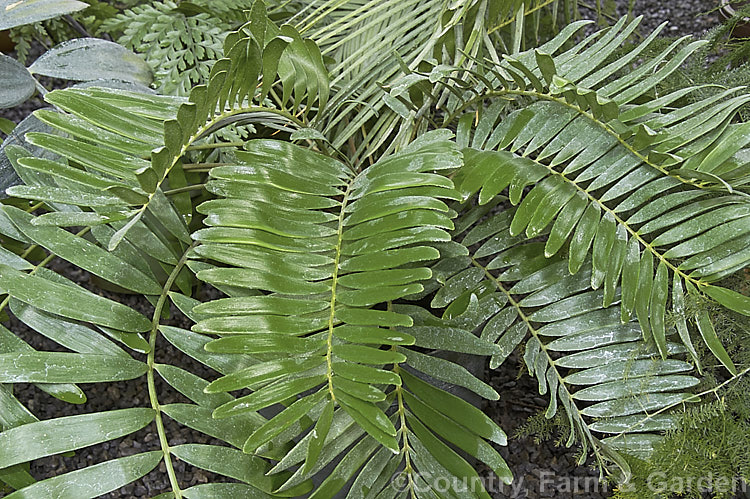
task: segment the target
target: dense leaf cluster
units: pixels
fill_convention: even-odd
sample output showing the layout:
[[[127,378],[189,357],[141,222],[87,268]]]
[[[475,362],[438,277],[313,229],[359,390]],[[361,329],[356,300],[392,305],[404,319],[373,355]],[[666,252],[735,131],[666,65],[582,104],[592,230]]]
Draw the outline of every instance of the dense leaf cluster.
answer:
[[[581,459],[593,455],[600,470],[627,484],[663,457],[671,442],[728,427],[733,450],[745,428],[742,419],[700,399],[746,383],[747,365],[741,343],[727,340],[726,318],[705,303],[741,316],[750,315],[750,299],[722,284],[750,262],[750,204],[748,200],[750,128],[735,117],[750,97],[744,88],[686,86],[663,93],[661,87],[703,43],[678,40],[646,57],[659,32],[626,47],[640,20],[622,19],[610,28],[583,37],[584,21],[570,24],[537,49],[521,50],[525,12],[539,11],[546,2],[516,2],[507,11],[490,1],[307,1],[296,11],[255,1],[240,27],[152,45],[153,51],[186,49],[184,64],[157,75],[157,86],[178,85],[174,72],[192,68],[180,97],[90,85],[49,92],[44,99],[54,107],[35,112],[39,125],[2,149],[22,183],[9,187],[0,214],[0,309],[65,348],[59,352],[38,352],[10,330],[0,325],[0,480],[16,490],[9,497],[55,497],[74,489],[77,497],[96,497],[140,478],[164,462],[173,497],[388,497],[489,497],[474,465],[481,461],[507,484],[514,477],[496,447],[507,444],[504,430],[469,402],[470,394],[494,400],[500,395],[468,367],[470,356],[481,356],[495,369],[517,350],[549,403],[543,416],[565,430],[564,443],[581,446]],[[85,403],[82,383],[130,380],[143,376],[149,387],[147,406],[39,421],[13,393],[14,383],[31,383],[67,403]],[[28,462],[125,436],[154,422],[161,450],[128,456],[37,482],[29,472]],[[128,44],[171,31],[172,22],[204,19],[200,4],[138,6],[119,19]],[[151,317],[72,282],[46,266],[57,257],[87,271],[108,288],[141,296],[153,306]],[[158,336],[221,375],[205,380],[180,365],[155,362]],[[236,483],[209,483],[183,489],[172,459],[235,479]],[[227,444],[170,445],[165,416]],[[156,376],[186,397],[189,403],[161,405]],[[240,124],[252,127],[252,140],[222,141],[216,132]],[[164,323],[172,304],[193,322],[190,330]],[[200,302],[197,288],[216,288],[220,297]],[[224,47],[198,54],[204,35]],[[509,22],[516,28],[507,44],[495,34]],[[157,10],[155,28],[144,20]]]

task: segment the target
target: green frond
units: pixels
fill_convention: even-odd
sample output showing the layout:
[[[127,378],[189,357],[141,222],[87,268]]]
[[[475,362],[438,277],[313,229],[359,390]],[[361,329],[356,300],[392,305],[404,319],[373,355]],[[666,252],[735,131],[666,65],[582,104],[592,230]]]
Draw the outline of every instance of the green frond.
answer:
[[[129,232],[158,224],[167,230],[167,241],[154,240],[138,242],[149,255],[166,264],[176,264],[182,246],[190,243],[186,222],[192,215],[191,207],[178,214],[174,206],[189,206],[189,202],[171,204],[164,193],[166,185],[185,183],[181,157],[194,145],[215,131],[232,124],[253,123],[290,131],[303,123],[285,110],[305,107],[301,112],[304,118],[315,102],[322,108],[326,105],[328,86],[319,53],[290,28],[278,29],[263,17],[262,3],[258,3],[260,11],[242,30],[227,36],[227,57],[214,65],[208,85],[195,87],[189,99],[148,95],[94,88],[53,91],[46,96],[47,101],[66,112],[38,111],[38,118],[68,137],[47,134],[27,134],[30,143],[74,160],[85,168],[28,158],[29,153],[17,148],[13,164],[25,185],[12,188],[9,193],[14,196],[46,202],[63,213],[76,210],[77,214],[51,214],[35,223],[90,226],[108,224],[116,229],[107,246],[110,251],[116,249]],[[262,105],[278,75],[284,95],[280,102],[282,110]],[[260,76],[263,82],[258,94],[255,83]],[[263,62],[264,54],[277,63]],[[260,43],[253,36],[261,36]]]
[[[648,454],[661,431],[672,427],[673,417],[667,410],[679,407],[692,396],[688,390],[699,382],[688,373],[694,368],[690,363],[672,358],[688,352],[676,341],[677,330],[666,330],[664,350],[669,358],[661,359],[656,345],[643,342],[643,334],[637,321],[621,321],[619,288],[606,306],[602,305],[604,290],[590,290],[591,267],[572,275],[567,272],[568,262],[559,255],[545,256],[543,241],[532,241],[511,231],[519,211],[511,208],[503,210],[481,205],[466,212],[467,222],[458,221],[455,238],[472,251],[468,257],[455,257],[450,264],[439,262],[440,273],[435,275],[439,285],[430,306],[445,310],[443,320],[446,325],[471,331],[481,326],[481,339],[498,344],[500,350],[491,357],[490,368],[497,367],[515,350],[523,346],[523,359],[530,375],[537,377],[540,395],[549,394],[549,403],[545,416],[551,419],[562,409],[567,416],[570,426],[567,445],[579,442],[586,449],[591,448],[602,466],[611,461],[622,464],[622,459],[610,451],[617,448],[636,455]]]
[[[451,213],[443,200],[458,199],[450,181],[439,174],[458,168],[462,156],[442,132],[428,135],[358,174],[342,163],[303,148],[276,141],[250,141],[236,156],[237,164],[212,168],[206,188],[218,197],[199,206],[208,227],[194,233],[197,278],[214,286],[233,286],[228,297],[198,305],[192,311],[201,317],[194,328],[197,333],[220,336],[204,345],[207,352],[248,355],[258,362],[214,381],[205,390],[213,394],[250,387],[252,393],[217,407],[213,416],[219,419],[258,411],[282,402],[288,406],[249,436],[242,449],[253,454],[299,435],[319,419],[314,431],[299,441],[306,452],[291,450],[276,469],[305,462],[281,490],[296,484],[342,452],[338,438],[332,450],[326,446],[326,437],[341,418],[361,429],[352,436],[360,439],[358,458],[348,453],[339,466],[354,458],[347,479],[381,446],[396,455],[378,462],[384,468],[393,459],[400,461],[414,459],[436,459],[459,477],[472,469],[453,450],[445,457],[441,437],[484,460],[508,481],[510,474],[501,457],[478,437],[498,439],[502,432],[466,403],[404,372],[404,364],[431,375],[439,364],[431,358],[425,363],[414,347],[483,354],[492,353],[492,346],[457,328],[448,341],[439,331],[414,326],[412,316],[395,311],[390,302],[421,291],[431,272],[425,264],[440,255],[430,244],[450,240]],[[485,421],[481,426],[463,424],[461,411]],[[315,492],[321,495],[344,483],[330,481]],[[417,440],[423,443],[429,458],[411,449]],[[306,172],[304,181],[294,174],[301,168]],[[383,470],[371,470],[376,478]]]
[[[187,95],[194,85],[207,83],[211,66],[223,56],[223,41],[227,34],[230,24],[208,12],[186,12],[173,2],[164,2],[136,6],[106,20],[101,29],[109,33],[120,34],[115,39],[122,45],[138,53],[142,54],[155,73],[157,90],[166,94]]]
[[[129,242],[158,261],[175,264],[180,255],[180,245],[190,244],[186,223],[169,203],[162,192],[147,193],[142,187],[149,185],[143,178],[151,168],[147,159],[162,140],[165,118],[176,116],[179,99],[103,89],[89,88],[50,92],[47,99],[71,114],[43,110],[38,112],[38,119],[54,128],[58,133],[27,133],[28,143],[71,160],[67,161],[36,159],[20,147],[8,148],[9,156],[24,185],[10,188],[9,194],[46,203],[56,211],[33,221],[22,213],[7,211],[6,217],[15,216],[17,222],[28,224],[29,239],[39,242],[56,234],[62,236],[58,229],[41,225],[85,226],[99,228],[92,230],[95,236],[108,230],[102,225],[110,223],[119,230],[121,242],[126,230],[135,230]],[[87,258],[104,271],[107,266],[103,260],[79,252],[74,248],[94,246],[77,236],[68,235],[56,243],[70,247],[66,257],[77,263]],[[142,271],[129,285],[132,291],[136,280],[153,281],[153,276],[144,280],[141,274],[151,276],[153,271],[136,262],[132,251],[123,250],[120,256]],[[133,237],[136,233],[152,233],[147,227],[156,224],[165,227],[165,241],[157,239],[153,234],[141,238]],[[158,289],[153,288],[145,294],[158,294]]]
[[[685,293],[706,293],[737,310],[747,310],[748,298],[708,285],[748,265],[748,195],[744,192],[749,172],[739,156],[750,140],[743,124],[731,124],[734,114],[750,97],[732,88],[684,107],[671,105],[696,88],[679,90],[665,96],[651,97],[651,91],[701,45],[701,41],[683,45],[679,40],[643,65],[629,66],[654,37],[650,37],[611,64],[604,63],[636,27],[638,20],[626,25],[624,19],[602,35],[593,35],[566,52],[554,54],[571,33],[564,33],[536,51],[521,53],[487,69],[462,103],[456,101],[457,117],[470,106],[489,101],[491,106],[463,115],[458,124],[459,143],[480,151],[467,152],[467,166],[456,177],[456,185],[465,200],[479,190],[479,204],[487,203],[507,188],[510,202],[519,206],[509,227],[511,234],[534,238],[549,230],[544,252],[547,258],[566,248],[569,273],[579,272],[587,256],[591,255],[591,289],[603,289],[602,303],[606,307],[613,303],[616,288],[622,285],[622,322],[636,315],[647,342],[654,342],[666,359],[665,319],[671,282],[673,314],[681,318]],[[707,344],[732,374],[736,370],[714,333],[708,315],[691,317]],[[682,341],[692,350],[685,320],[677,321]],[[512,105],[509,101],[526,102],[522,109],[508,111],[497,124],[500,113]]]
[[[188,404],[177,403],[160,406],[163,413],[181,424],[227,443],[234,448],[221,447],[214,445],[184,445],[171,448],[174,456],[200,468],[234,478],[245,484],[236,486],[245,493],[251,493],[260,497],[272,497],[272,490],[279,487],[290,474],[281,474],[269,479],[265,476],[272,467],[260,457],[250,456],[241,452],[247,437],[267,423],[267,419],[255,412],[236,415],[216,420],[212,414],[217,408],[234,402],[236,398],[227,393],[208,391],[209,382],[179,367],[168,364],[156,364],[155,369],[166,382],[192,402]],[[164,338],[185,354],[225,375],[242,371],[256,364],[257,360],[250,356],[207,352],[205,346],[213,338],[175,327],[161,325],[159,329]],[[279,447],[272,447],[257,454],[266,458],[280,460],[286,444],[282,443]],[[310,481],[304,481],[293,490],[293,494],[303,494],[311,489]],[[191,300],[178,294],[171,294],[172,300],[184,307]],[[183,493],[187,498],[198,492],[187,488]],[[206,489],[223,488],[221,484],[200,486]],[[192,314],[193,301],[186,310]]]

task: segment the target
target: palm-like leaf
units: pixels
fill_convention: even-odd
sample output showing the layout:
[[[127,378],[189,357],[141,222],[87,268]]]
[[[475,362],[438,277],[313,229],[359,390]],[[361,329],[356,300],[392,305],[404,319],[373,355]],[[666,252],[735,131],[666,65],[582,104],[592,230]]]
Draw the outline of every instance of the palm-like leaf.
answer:
[[[247,24],[226,37],[225,56],[187,99],[88,88],[51,92],[47,99],[62,112],[38,112],[51,131],[27,134],[28,142],[47,151],[41,158],[20,147],[3,148],[25,184],[9,191],[37,205],[0,208],[0,235],[12,250],[0,249],[0,307],[70,352],[38,352],[0,326],[0,478],[24,494],[53,496],[74,487],[81,498],[97,496],[140,477],[164,460],[175,497],[304,495],[322,478],[312,497],[331,497],[349,482],[349,497],[398,496],[397,473],[411,496],[486,497],[477,477],[465,454],[482,461],[508,483],[511,473],[491,444],[504,445],[505,433],[475,407],[442,388],[447,382],[491,399],[499,395],[452,358],[460,354],[491,355],[494,367],[525,342],[523,360],[549,398],[548,417],[562,410],[571,422],[570,444],[576,439],[600,458],[627,467],[616,450],[645,455],[672,420],[671,410],[692,398],[691,358],[697,360],[688,320],[727,369],[735,371],[706,314],[688,305],[703,293],[738,312],[750,314],[748,299],[712,283],[748,264],[747,127],[731,120],[748,98],[738,89],[720,89],[686,105],[681,99],[697,87],[660,95],[659,86],[699,45],[680,42],[636,65],[656,36],[618,53],[638,23],[625,23],[576,43],[577,22],[538,50],[500,59],[490,30],[546,2],[512,2],[509,11],[487,2],[313,2],[294,19],[297,27],[273,25],[257,1]],[[13,396],[12,383],[28,382],[65,401],[84,401],[79,383],[133,379],[146,373],[150,407],[39,421]],[[163,451],[114,460],[34,484],[25,462],[129,434],[154,420]],[[87,270],[106,288],[145,296],[155,307],[152,317],[85,290],[45,267],[56,256]],[[154,362],[157,335],[222,376],[210,382],[174,365]],[[239,481],[182,489],[171,463],[174,458]],[[163,415],[228,444],[170,446]],[[254,140],[242,145],[214,142],[213,132],[235,123],[251,124],[258,136],[275,132],[277,140]],[[191,403],[161,405],[155,386],[156,372]],[[227,296],[204,304],[192,298],[195,275]],[[170,301],[195,323],[192,331],[162,323]],[[322,57],[333,60],[332,91]],[[426,130],[441,120],[457,132]],[[429,296],[431,309],[404,303]],[[37,438],[52,431],[62,438],[48,442]],[[149,354],[145,362],[133,359],[129,350]],[[285,141],[306,140],[309,149]],[[196,231],[198,213],[207,227]],[[76,235],[60,227],[83,227]],[[39,247],[51,255],[38,261]],[[238,399],[228,392],[250,390]]]
[[[240,447],[249,433],[266,421],[260,415],[238,417],[216,425],[210,417],[216,398],[201,393],[208,382],[176,367],[155,365],[154,357],[161,316],[173,286],[189,295],[193,278],[184,266],[191,241],[187,226],[193,211],[188,193],[180,191],[187,181],[179,159],[192,145],[223,125],[241,120],[277,127],[282,123],[300,121],[252,103],[254,99],[264,100],[271,85],[256,88],[251,82],[264,72],[282,78],[283,105],[301,107],[314,101],[324,106],[327,89],[321,84],[319,56],[291,30],[280,31],[265,20],[260,2],[254,21],[227,38],[229,57],[215,66],[210,85],[196,89],[189,100],[94,88],[53,91],[46,98],[62,112],[41,111],[36,115],[54,131],[26,135],[29,142],[53,154],[52,159],[36,158],[19,146],[4,149],[24,184],[9,191],[15,196],[40,201],[29,212],[44,205],[51,211],[38,217],[9,205],[0,210],[0,234],[26,248],[22,256],[31,258],[38,246],[52,253],[36,265],[4,249],[2,253],[2,293],[9,295],[0,306],[8,306],[17,319],[73,352],[37,352],[5,328],[0,328],[3,437],[17,443],[2,446],[2,480],[24,493],[57,496],[64,490],[75,490],[78,497],[96,497],[145,475],[164,458],[175,495],[182,494],[169,455],[161,414]],[[147,373],[150,408],[85,415],[76,420],[56,419],[40,422],[13,396],[12,383],[29,382],[65,401],[82,404],[87,399],[76,383],[101,382],[133,379]],[[102,442],[136,431],[155,419],[164,452],[142,454],[35,483],[22,464],[26,461]],[[171,453],[193,464],[250,483],[248,490],[268,494],[280,484],[262,478],[269,463],[251,456],[219,460],[235,462],[235,468],[216,469],[215,461],[230,450],[208,446],[177,446]],[[157,308],[149,319],[128,307],[90,292],[44,267],[55,255],[91,272],[108,288],[145,295]],[[249,361],[205,352],[199,338],[172,333],[165,327],[162,334],[179,348],[224,373],[245,367]],[[196,404],[160,406],[154,384],[156,371]],[[279,66],[263,65],[260,49],[266,37]],[[186,310],[192,305],[189,298],[176,292],[170,298]],[[118,344],[149,356],[146,362],[135,360]],[[292,493],[309,491],[309,482],[303,481]],[[26,441],[36,442],[24,452],[14,452]],[[84,226],[76,235],[60,226]],[[220,403],[228,403],[233,397],[222,394]],[[54,431],[60,439],[41,438]],[[187,203],[179,203],[181,194],[188,195]],[[124,473],[112,472],[122,465]]]
[[[683,373],[693,370],[693,366],[681,360],[660,358],[656,346],[643,343],[641,330],[637,321],[621,322],[619,289],[609,305],[602,306],[603,290],[590,290],[591,272],[588,268],[572,275],[567,272],[567,262],[560,256],[547,257],[544,252],[545,243],[509,233],[518,211],[510,208],[474,224],[491,210],[492,204],[472,208],[459,223],[455,239],[474,251],[467,257],[462,256],[440,262],[434,270],[439,288],[431,303],[433,308],[446,308],[444,325],[472,330],[481,327],[481,338],[497,343],[501,351],[493,356],[489,366],[497,367],[525,341],[523,360],[529,372],[537,377],[540,395],[549,393],[548,419],[554,417],[561,405],[567,415],[571,430],[567,445],[580,441],[586,449],[590,445],[602,465],[608,460],[623,463],[600,439],[599,434],[616,434],[617,438],[603,439],[604,443],[637,454],[647,453],[659,436],[655,433],[670,427],[674,420],[667,414],[651,416],[652,412],[678,406],[692,395],[683,391],[697,384],[699,380]],[[687,352],[682,345],[670,341],[664,346],[670,357]],[[676,329],[670,328],[667,338],[677,334]]]
[[[443,393],[412,376],[404,385],[400,366],[415,356],[415,367],[420,371],[420,353],[408,351],[410,345],[426,347],[431,335],[410,336],[411,316],[388,310],[387,303],[421,291],[431,272],[424,264],[440,256],[431,244],[450,240],[451,213],[443,199],[457,199],[451,182],[440,174],[460,166],[461,155],[443,133],[427,135],[357,175],[344,164],[299,147],[276,141],[252,141],[246,147],[247,153],[237,153],[238,164],[213,168],[207,190],[220,196],[199,206],[209,227],[195,233],[198,278],[215,286],[231,286],[230,297],[198,305],[193,311],[203,317],[194,328],[200,333],[221,336],[206,344],[207,351],[228,354],[242,353],[255,357],[259,363],[214,381],[206,390],[211,393],[250,388],[252,393],[216,408],[213,416],[221,418],[260,410],[286,401],[287,407],[248,437],[243,449],[248,453],[261,452],[303,432],[318,418],[314,432],[300,441],[305,453],[293,449],[282,461],[282,470],[303,460],[305,464],[283,490],[321,467],[341,452],[339,439],[332,450],[325,446],[329,432],[346,422],[354,437],[369,435],[339,465],[349,464],[347,479],[381,446],[403,459],[449,459],[439,454],[445,446],[432,432],[480,456],[506,479],[510,476],[502,459],[481,437],[504,441],[501,431],[486,421],[479,434],[461,425],[459,407],[471,407],[446,393],[452,408],[435,409],[433,393]],[[453,344],[443,344],[442,349],[487,354],[493,347],[460,330]],[[471,469],[456,455],[443,463],[454,476]],[[394,458],[383,453],[377,469],[367,471],[374,480]],[[323,495],[344,483],[329,479],[315,494]],[[428,454],[410,448],[421,440]],[[294,174],[302,169],[306,173],[304,182]],[[393,333],[391,327],[407,327],[405,332]],[[276,216],[267,216],[272,205]]]
[[[72,211],[64,205],[94,208],[94,213],[52,214],[44,219],[49,223],[57,225],[93,225],[120,221],[109,241],[108,249],[114,250],[132,229],[153,218],[182,243],[191,243],[185,221],[193,214],[189,211],[177,212],[164,195],[167,185],[179,186],[185,182],[181,159],[191,147],[215,131],[230,124],[254,123],[288,131],[305,124],[284,110],[289,108],[300,109],[303,116],[310,112],[314,102],[325,108],[328,93],[327,78],[316,47],[307,43],[290,27],[280,29],[266,20],[262,2],[258,2],[251,22],[226,37],[225,51],[228,56],[213,66],[209,85],[195,87],[189,99],[146,95],[102,89],[71,89],[48,93],[46,100],[68,114],[43,110],[36,114],[39,119],[71,137],[51,137],[47,134],[30,134],[28,138],[33,144],[81,163],[88,171],[55,162],[19,158],[29,154],[16,149],[16,167],[26,185],[13,188],[9,193],[15,196],[51,203],[61,211]],[[278,76],[281,80],[282,96],[277,97],[281,109],[260,105],[267,97]],[[255,88],[260,76],[263,84]]]
[[[539,50],[519,54],[477,76],[474,88],[454,101],[458,114],[472,104],[495,98],[532,99],[529,104],[496,123],[506,101],[499,101],[479,112],[476,128],[471,127],[472,113],[459,122],[459,142],[477,149],[502,149],[508,152],[478,153],[456,178],[458,189],[466,199],[479,190],[479,203],[486,203],[508,187],[510,202],[519,205],[509,228],[511,234],[535,238],[551,225],[544,252],[548,258],[566,246],[570,273],[578,272],[588,255],[592,255],[591,288],[603,288],[602,304],[607,307],[613,302],[618,285],[622,285],[622,321],[637,316],[647,342],[655,343],[663,357],[667,357],[665,317],[672,283],[672,307],[677,317],[684,317],[685,294],[697,295],[701,290],[734,310],[748,311],[747,299],[733,292],[709,284],[748,265],[748,196],[743,192],[749,173],[736,156],[749,142],[744,125],[731,124],[732,116],[750,98],[732,88],[685,107],[667,107],[692,89],[684,89],[654,100],[648,94],[700,45],[700,41],[681,47],[677,41],[654,59],[627,72],[622,72],[649,44],[651,37],[610,64],[604,62],[633,30],[638,21],[626,25],[623,20],[605,34],[592,36],[569,50],[553,56],[570,34],[564,32]],[[705,342],[732,374],[736,369],[716,337],[709,317],[703,313],[693,318]],[[677,324],[681,339],[693,352],[684,319]],[[533,185],[526,196],[523,188]]]

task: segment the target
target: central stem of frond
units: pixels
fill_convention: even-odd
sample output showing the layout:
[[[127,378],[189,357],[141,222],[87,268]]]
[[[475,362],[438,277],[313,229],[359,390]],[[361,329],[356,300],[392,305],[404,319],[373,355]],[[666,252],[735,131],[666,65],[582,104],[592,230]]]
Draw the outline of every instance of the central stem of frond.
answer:
[[[156,413],[155,422],[165,465],[175,499],[179,499],[183,497],[171,458],[169,443],[161,414],[161,408],[158,398],[154,377],[155,365],[156,342],[159,332],[160,321],[162,310],[167,306],[168,294],[177,277],[187,261],[190,252],[198,244],[194,242],[184,251],[182,256],[170,274],[163,287],[152,316],[152,326],[149,337],[149,344],[150,348],[147,358],[148,369],[147,374],[147,382],[149,399],[152,407]]]
[[[332,400],[335,402],[336,398],[333,389],[333,373],[332,362],[333,332],[335,320],[335,315],[336,293],[343,235],[345,211],[348,202],[351,186],[351,182],[347,187],[343,198],[341,204],[337,230],[337,240],[335,250],[334,265],[331,284],[330,314],[328,324],[328,329],[326,355],[326,374],[328,382],[328,389]]]

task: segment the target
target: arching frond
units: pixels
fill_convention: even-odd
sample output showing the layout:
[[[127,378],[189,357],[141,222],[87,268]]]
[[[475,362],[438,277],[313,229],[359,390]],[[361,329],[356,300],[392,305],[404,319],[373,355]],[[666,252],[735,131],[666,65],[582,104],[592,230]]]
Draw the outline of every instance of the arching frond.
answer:
[[[623,462],[611,449],[622,449],[630,453],[647,454],[661,432],[674,422],[670,414],[652,413],[678,407],[692,396],[688,390],[699,382],[688,373],[694,368],[691,364],[675,358],[688,351],[676,341],[677,332],[673,326],[666,331],[666,359],[662,359],[655,345],[644,343],[638,321],[621,322],[619,288],[608,305],[602,306],[603,290],[590,290],[591,272],[588,268],[572,275],[567,272],[568,261],[558,255],[546,257],[544,241],[532,241],[509,232],[518,210],[478,206],[468,211],[464,222],[460,220],[454,239],[472,250],[470,254],[439,263],[435,268],[438,287],[430,306],[445,310],[443,320],[430,319],[434,323],[471,330],[481,327],[481,338],[496,343],[501,350],[492,357],[490,367],[497,367],[515,350],[525,343],[523,359],[530,375],[536,376],[540,394],[550,394],[546,417],[551,418],[561,409],[567,414],[571,428],[567,444],[578,442],[586,449],[591,448],[602,466],[611,460],[622,466]],[[614,433],[616,437],[602,438]]]
[[[459,122],[459,142],[476,149],[503,152],[478,152],[456,179],[458,189],[466,199],[479,190],[479,203],[486,203],[508,188],[510,202],[518,205],[509,233],[534,238],[551,225],[544,252],[549,257],[566,247],[569,273],[577,273],[591,254],[591,289],[603,289],[602,303],[606,307],[613,303],[616,288],[622,285],[622,321],[637,316],[646,341],[655,343],[663,356],[667,356],[665,319],[671,294],[672,312],[683,319],[686,296],[704,292],[737,311],[748,311],[748,298],[710,284],[748,265],[750,203],[745,191],[749,172],[739,156],[750,141],[745,125],[730,123],[737,110],[750,99],[738,89],[723,90],[685,107],[671,105],[695,89],[687,88],[660,97],[653,90],[702,43],[676,41],[656,57],[640,65],[634,63],[653,37],[608,64],[608,59],[636,27],[638,20],[626,25],[624,19],[606,33],[594,35],[567,51],[556,53],[570,33],[563,33],[544,47],[509,58],[478,76],[464,103],[455,100],[458,111],[489,100],[490,106],[462,116]],[[715,335],[709,316],[701,312],[693,320],[709,348],[733,374],[736,369]],[[497,121],[510,99],[526,103],[523,109],[507,112],[498,125]],[[677,323],[682,341],[692,350],[685,319]]]
[[[450,181],[441,175],[460,166],[461,155],[443,132],[428,135],[358,174],[342,163],[302,148],[278,141],[251,141],[237,157],[238,164],[213,168],[207,189],[218,197],[199,206],[208,226],[193,235],[201,243],[195,250],[197,278],[216,286],[231,286],[229,297],[198,305],[193,311],[203,317],[194,328],[198,333],[220,336],[205,345],[207,351],[228,354],[244,353],[256,358],[258,363],[214,381],[205,390],[215,394],[249,387],[253,392],[214,409],[216,419],[256,411],[281,403],[288,406],[249,436],[242,449],[249,453],[263,452],[315,426],[277,466],[280,470],[305,462],[280,490],[284,490],[316,472],[342,452],[342,439],[328,434],[350,428],[351,443],[363,437],[338,466],[345,467],[344,481],[329,476],[314,496],[326,497],[340,487],[376,452],[379,457],[357,481],[372,480],[405,461],[410,486],[417,468],[426,471],[432,464],[445,467],[451,476],[477,475],[441,438],[482,459],[508,481],[511,477],[502,458],[482,439],[489,438],[504,444],[503,432],[465,402],[405,373],[403,365],[457,383],[477,383],[472,376],[447,376],[439,370],[461,371],[460,366],[423,355],[409,345],[481,354],[492,353],[492,346],[459,329],[450,342],[434,331],[419,329],[410,334],[413,317],[391,310],[390,302],[421,291],[431,272],[424,264],[440,256],[431,243],[450,241],[451,212],[443,200],[458,199]],[[462,410],[484,422],[477,428],[462,423]],[[406,328],[402,333],[391,330],[399,325]],[[478,488],[477,496],[488,497]],[[296,176],[304,170],[305,180]]]
[[[162,225],[173,237],[185,244],[191,243],[185,222],[192,214],[189,206],[178,214],[164,195],[165,185],[184,186],[183,157],[190,147],[213,132],[230,124],[252,123],[290,132],[305,124],[286,110],[295,108],[304,117],[315,103],[325,108],[328,91],[327,77],[316,47],[307,43],[290,27],[279,29],[265,18],[263,3],[257,1],[253,20],[238,31],[228,35],[225,43],[227,56],[213,66],[208,85],[194,87],[189,99],[147,95],[103,89],[72,89],[50,92],[45,99],[65,113],[41,110],[36,117],[70,137],[63,138],[46,134],[29,134],[28,139],[31,143],[81,163],[87,171],[83,172],[78,167],[34,159],[18,159],[19,174],[27,169],[35,172],[21,176],[27,185],[15,187],[8,192],[14,196],[51,203],[64,211],[71,211],[63,206],[96,207],[94,212],[72,215],[53,214],[45,218],[46,223],[89,226],[111,222],[116,231],[110,238],[108,248],[113,251],[131,230],[152,218]],[[277,98],[281,109],[263,105],[278,75],[281,79],[283,95]],[[29,155],[17,149],[16,156]],[[256,88],[259,77],[263,82]]]
[[[189,99],[96,88],[74,88],[48,93],[46,99],[60,111],[40,110],[36,116],[51,129],[26,135],[27,142],[49,153],[37,158],[19,145],[4,149],[24,185],[12,187],[8,194],[39,202],[26,211],[9,205],[0,209],[0,231],[3,241],[16,241],[22,256],[3,250],[0,262],[2,309],[70,352],[37,352],[5,328],[0,329],[0,364],[2,437],[17,443],[3,445],[0,466],[6,472],[2,479],[19,490],[14,497],[28,493],[55,497],[75,488],[77,497],[96,497],[136,480],[164,461],[174,494],[182,493],[170,459],[175,456],[201,468],[231,476],[247,483],[247,490],[270,495],[286,476],[278,473],[273,481],[263,477],[271,466],[263,459],[216,446],[168,446],[162,420],[163,414],[232,445],[267,421],[260,414],[214,423],[203,388],[208,382],[174,366],[154,364],[156,339],[160,333],[185,352],[226,374],[244,367],[242,355],[234,360],[206,353],[198,338],[172,333],[160,323],[172,287],[190,295],[194,279],[184,264],[192,242],[187,225],[193,214],[183,157],[197,142],[228,123],[244,121],[287,130],[285,123],[305,123],[287,112],[263,105],[277,77],[281,77],[279,104],[286,109],[294,107],[303,119],[313,105],[325,106],[327,80],[316,47],[304,42],[294,30],[276,28],[266,20],[260,2],[252,23],[227,37],[228,57],[215,65],[209,85],[194,89]],[[78,384],[136,379],[147,374],[150,407],[88,414],[39,422],[13,394],[13,383],[35,382],[41,389],[67,402],[82,403],[87,399]],[[131,433],[155,421],[163,452],[146,453],[79,470],[35,483],[24,462],[103,442]],[[146,296],[156,309],[149,319],[127,306],[84,289],[45,267],[56,256],[90,272],[104,288]],[[153,385],[156,371],[195,404],[160,405]],[[262,47],[267,45],[277,64],[263,63]],[[291,493],[304,495],[311,483],[304,479]],[[128,350],[147,354],[147,361],[134,360]],[[43,207],[48,211],[37,217],[28,213]],[[38,262],[39,247],[51,253]],[[189,298],[172,298],[185,308]],[[75,234],[59,227],[83,227]],[[215,396],[227,404],[232,396]],[[264,73],[269,83],[256,84]],[[216,468],[217,460],[231,467]],[[53,440],[42,435],[57,434]]]

